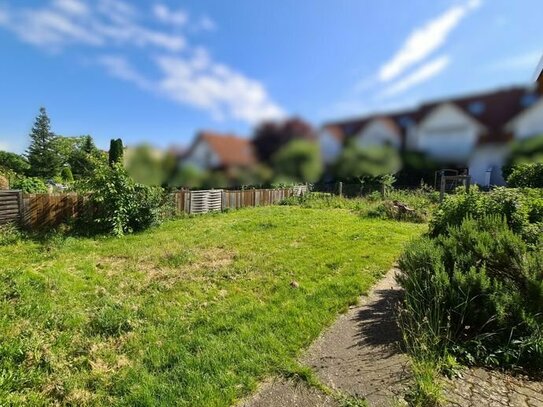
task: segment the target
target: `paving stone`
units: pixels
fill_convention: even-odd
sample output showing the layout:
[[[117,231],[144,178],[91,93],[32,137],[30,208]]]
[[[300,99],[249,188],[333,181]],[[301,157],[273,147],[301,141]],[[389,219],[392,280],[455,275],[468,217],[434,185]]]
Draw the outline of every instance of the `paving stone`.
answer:
[[[449,379],[445,380],[445,397],[450,407],[459,404],[459,397],[464,399],[461,405],[482,407],[486,406],[507,407],[543,407],[543,382],[533,381],[525,377],[515,377],[499,372],[492,372],[477,368],[466,370],[461,378]],[[473,390],[466,399],[466,387],[473,384]]]

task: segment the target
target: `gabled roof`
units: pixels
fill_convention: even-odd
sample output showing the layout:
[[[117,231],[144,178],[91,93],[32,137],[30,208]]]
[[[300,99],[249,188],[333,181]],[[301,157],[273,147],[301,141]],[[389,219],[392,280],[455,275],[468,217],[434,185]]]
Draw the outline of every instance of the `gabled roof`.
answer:
[[[459,108],[469,116],[482,125],[486,130],[480,137],[480,143],[486,143],[503,142],[509,140],[511,135],[506,131],[506,124],[529,107],[527,101],[531,98],[540,98],[529,86],[519,86],[487,92],[476,93],[466,96],[446,98],[425,103],[414,109],[384,114],[380,113],[356,119],[327,123],[324,128],[334,128],[336,132],[340,132],[345,139],[356,135],[371,121],[377,119],[381,120],[388,119],[390,124],[395,124],[404,139],[409,125],[418,124],[435,109],[446,104],[451,104]]]
[[[190,154],[194,147],[200,142],[205,142],[209,147],[217,156],[220,162],[219,167],[245,167],[250,166],[256,163],[256,158],[251,141],[245,138],[230,134],[222,134],[209,131],[200,132],[188,154]]]
[[[504,126],[511,120],[528,107],[524,103],[524,97],[533,93],[529,87],[511,87],[490,92],[478,93],[466,96],[435,101],[424,104],[418,110],[419,120],[423,119],[427,114],[440,105],[447,103],[454,104],[470,116],[487,128],[488,133],[496,135],[503,132]]]
[[[339,140],[345,141],[347,139],[357,135],[371,122],[375,120],[381,121],[387,126],[404,138],[408,129],[411,125],[416,123],[417,118],[416,111],[409,110],[395,112],[371,115],[365,117],[345,120],[336,122],[331,122],[324,125],[324,129],[328,130],[332,134]]]
[[[539,85],[539,90],[543,92],[543,55],[540,61],[536,70],[535,80]]]

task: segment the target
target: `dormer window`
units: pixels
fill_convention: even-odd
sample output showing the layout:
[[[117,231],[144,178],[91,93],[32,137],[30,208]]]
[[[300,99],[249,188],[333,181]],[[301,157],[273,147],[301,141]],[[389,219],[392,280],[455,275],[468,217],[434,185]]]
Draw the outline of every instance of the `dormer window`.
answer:
[[[398,123],[401,127],[406,128],[412,126],[414,123],[413,119],[411,117],[407,116],[403,116],[398,119]]]
[[[526,94],[522,97],[521,102],[522,107],[526,108],[530,107],[537,102],[539,96],[534,93],[529,93],[527,94]]]
[[[468,111],[472,114],[476,116],[481,115],[485,110],[485,105],[484,103],[480,101],[476,101],[469,104],[468,109]]]

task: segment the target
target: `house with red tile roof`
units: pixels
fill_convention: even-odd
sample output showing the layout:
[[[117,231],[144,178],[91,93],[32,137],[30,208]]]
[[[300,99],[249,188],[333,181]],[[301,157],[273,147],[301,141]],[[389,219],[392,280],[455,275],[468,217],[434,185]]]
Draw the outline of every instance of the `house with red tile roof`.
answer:
[[[438,100],[422,104],[418,108],[386,114],[377,114],[358,119],[324,124],[321,134],[321,149],[327,148],[323,143],[324,135],[334,129],[337,139],[344,143],[350,139],[363,148],[382,145],[393,146],[399,150],[420,152],[447,167],[468,168],[474,182],[486,186],[504,184],[501,169],[510,150],[510,141],[543,134],[543,97],[531,87],[514,87],[494,91]],[[330,154],[327,158],[331,161],[336,158]]]
[[[225,170],[249,168],[255,165],[257,161],[256,157],[252,144],[250,140],[233,134],[224,134],[208,131],[201,131],[198,135],[184,156],[182,162],[187,165],[191,165],[203,170]]]

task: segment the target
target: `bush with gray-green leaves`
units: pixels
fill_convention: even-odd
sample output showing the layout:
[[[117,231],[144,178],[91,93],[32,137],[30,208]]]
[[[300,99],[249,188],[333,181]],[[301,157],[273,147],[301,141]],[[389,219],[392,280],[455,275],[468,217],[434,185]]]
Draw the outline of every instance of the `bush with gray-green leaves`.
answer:
[[[429,235],[412,242],[406,249],[399,262],[403,273],[398,279],[406,294],[400,311],[400,320],[406,344],[415,359],[434,360],[453,358],[463,363],[490,366],[500,366],[535,371],[543,369],[543,241],[540,233],[543,216],[542,191],[499,188],[489,193],[475,191],[447,197],[438,209],[431,223]]]

